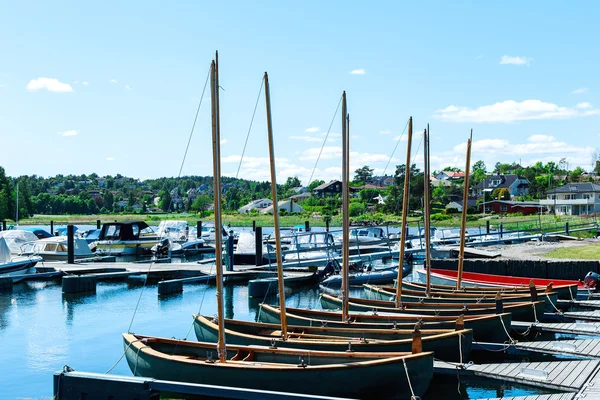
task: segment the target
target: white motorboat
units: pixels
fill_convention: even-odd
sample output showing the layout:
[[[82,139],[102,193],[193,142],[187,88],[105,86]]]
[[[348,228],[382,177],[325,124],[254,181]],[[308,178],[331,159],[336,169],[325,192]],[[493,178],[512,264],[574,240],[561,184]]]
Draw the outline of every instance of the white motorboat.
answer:
[[[6,241],[3,237],[0,237],[0,276],[11,276],[15,282],[21,279],[13,277],[17,276],[36,273],[35,266],[38,262],[43,261],[42,257],[36,256],[19,256],[13,257]]]
[[[31,256],[33,255],[40,256],[47,261],[64,261],[68,259],[68,236],[55,236],[27,243],[21,246],[20,256]],[[96,255],[91,250],[86,240],[78,237],[74,237],[74,258],[78,259],[94,257]]]

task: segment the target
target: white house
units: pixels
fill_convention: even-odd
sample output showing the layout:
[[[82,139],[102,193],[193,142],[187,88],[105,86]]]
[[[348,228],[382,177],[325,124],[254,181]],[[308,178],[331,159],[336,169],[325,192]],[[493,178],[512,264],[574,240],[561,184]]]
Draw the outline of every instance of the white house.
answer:
[[[588,182],[584,183],[571,183],[553,189],[547,192],[547,199],[540,199],[540,205],[545,206],[551,212],[555,211],[556,215],[580,215],[600,212],[600,185]]]
[[[264,209],[272,205],[273,204],[272,200],[266,198],[262,198],[262,199],[255,200],[238,209],[239,214],[245,214],[249,213],[253,210],[255,209],[260,212]]]
[[[283,200],[278,202],[278,209],[282,212],[284,210],[289,213],[301,213],[305,210],[301,206],[289,199],[287,200]],[[269,214],[273,213],[273,207],[271,203],[271,206],[267,207],[260,211],[261,214]]]

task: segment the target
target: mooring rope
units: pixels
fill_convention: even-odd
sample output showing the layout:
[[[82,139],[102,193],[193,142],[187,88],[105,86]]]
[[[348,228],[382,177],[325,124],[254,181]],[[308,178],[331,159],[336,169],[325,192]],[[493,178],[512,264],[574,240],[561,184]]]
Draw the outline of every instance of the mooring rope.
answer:
[[[206,285],[202,293],[202,296],[200,304],[197,315],[200,315],[206,293],[208,286],[209,285]],[[194,320],[193,320],[184,338],[186,341],[194,325]],[[209,275],[211,275],[213,270],[213,266],[211,264],[211,268],[209,271]],[[177,347],[176,345],[176,347],[175,350]]]
[[[411,400],[420,400],[420,397],[415,395],[411,382],[408,371],[407,365],[405,359],[403,358],[402,360],[404,365],[404,369],[406,374],[407,380],[411,394]]]
[[[105,373],[106,374],[110,373],[118,364],[124,356],[129,349],[133,343],[140,341],[141,341],[141,339],[137,339],[137,340],[130,342],[127,347],[119,358]]]
[[[549,293],[545,293],[546,296],[548,300],[555,310],[559,315],[563,315],[563,312],[557,308],[550,298],[548,294]]]
[[[146,279],[145,277],[144,283],[140,292],[140,296],[139,297],[135,308],[128,328],[128,333],[131,333],[131,328],[138,309],[141,301],[141,299],[149,277],[151,269],[154,263],[154,261],[153,260],[150,264],[150,265],[146,274]]]
[[[502,315],[498,315],[498,316],[500,320],[504,330],[509,340],[509,343],[512,344],[516,343],[516,342],[510,335],[507,329],[503,320]]]
[[[534,325],[537,325],[539,322],[537,316],[536,305],[533,301],[532,304],[532,306],[534,314]]]
[[[133,371],[133,375],[136,376],[137,366],[138,368],[139,352],[143,349],[148,347],[150,346],[143,346],[139,348],[136,354],[136,360],[135,367]]]

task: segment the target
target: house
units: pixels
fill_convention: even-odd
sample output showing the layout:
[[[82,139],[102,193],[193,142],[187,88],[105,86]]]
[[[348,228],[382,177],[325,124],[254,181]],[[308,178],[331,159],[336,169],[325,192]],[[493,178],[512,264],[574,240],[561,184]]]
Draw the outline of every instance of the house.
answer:
[[[549,211],[559,215],[580,215],[600,212],[600,185],[589,182],[583,183],[571,183],[553,189],[547,192],[547,199],[540,200],[540,204],[546,207]]]
[[[463,208],[463,200],[458,198],[454,200],[449,202],[445,207],[446,210],[454,209],[458,212],[462,212]],[[474,198],[469,198],[467,201],[467,207],[477,207],[477,203],[476,205],[477,200]]]
[[[295,202],[303,201],[312,196],[311,195],[311,194],[307,192],[305,193],[297,194],[289,197]]]
[[[307,193],[308,189],[308,188],[303,186],[299,186],[297,187],[291,188],[292,191],[297,194],[302,194]]]
[[[313,189],[314,195],[318,197],[323,197],[334,196],[338,194],[341,194],[342,190],[342,184],[340,180],[335,180],[328,183],[321,184]]]
[[[445,171],[441,171],[434,177],[438,180],[451,180],[449,181],[456,180],[464,180],[465,176],[465,173],[463,172]]]
[[[452,186],[453,184],[457,184],[459,183],[448,179],[438,179],[434,176],[433,175],[430,179],[430,180],[432,187],[436,187],[441,186],[445,187]]]
[[[524,215],[534,214],[538,213],[542,207],[539,202],[525,201],[494,200],[488,202],[482,203],[479,206],[480,211],[483,213],[502,213],[511,214],[520,212]]]
[[[388,186],[392,186],[394,183],[394,177],[392,176],[385,175],[383,176],[375,176],[370,179],[368,183],[372,183],[378,186],[383,186],[387,187]]]
[[[246,214],[251,212],[251,211],[256,209],[259,212],[264,209],[271,206],[273,203],[271,199],[263,198],[262,199],[254,200],[242,207],[237,210],[241,214]]]
[[[496,189],[501,189],[505,188],[509,191],[511,198],[517,196],[527,195],[530,182],[525,178],[518,175],[511,174],[509,175],[495,175],[487,177],[480,183],[476,185],[472,188],[472,196],[482,197],[484,192],[490,192]]]
[[[289,213],[301,213],[305,210],[301,206],[289,199],[278,202],[278,208],[280,212],[285,211]],[[273,205],[271,204],[270,206],[265,208],[260,211],[261,214],[273,214]]]

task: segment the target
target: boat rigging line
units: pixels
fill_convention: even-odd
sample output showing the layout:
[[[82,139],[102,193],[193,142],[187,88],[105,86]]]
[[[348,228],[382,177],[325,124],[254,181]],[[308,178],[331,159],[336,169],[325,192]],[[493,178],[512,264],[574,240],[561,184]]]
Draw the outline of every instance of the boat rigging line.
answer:
[[[342,101],[342,97],[340,97],[340,99],[336,108],[335,112],[328,129],[327,133],[325,137],[318,156],[310,176],[307,186],[309,186],[312,181],[314,174],[324,147],[327,141],[333,124],[337,115],[340,106]]]

